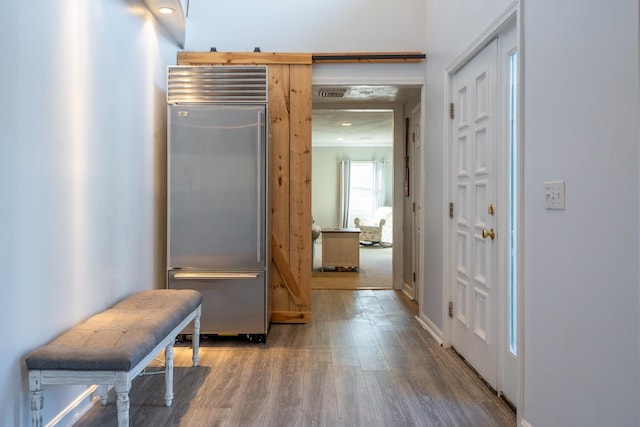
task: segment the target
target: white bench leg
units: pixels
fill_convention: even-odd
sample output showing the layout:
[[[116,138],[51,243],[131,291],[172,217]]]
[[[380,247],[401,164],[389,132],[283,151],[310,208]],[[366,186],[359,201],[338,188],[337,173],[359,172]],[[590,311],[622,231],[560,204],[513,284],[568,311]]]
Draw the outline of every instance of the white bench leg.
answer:
[[[118,372],[116,375],[116,381],[115,386],[117,398],[117,407],[118,427],[129,427],[129,410],[130,404],[129,397],[129,393],[131,382],[126,372]]]
[[[173,398],[173,380],[174,358],[174,352],[173,343],[170,343],[165,349],[165,405],[170,408]]]
[[[200,312],[195,316],[194,321],[194,326],[192,342],[192,349],[193,353],[192,357],[193,365],[194,367],[198,366],[199,360],[199,349],[200,327],[200,322],[201,316]]]
[[[43,425],[42,415],[43,403],[43,387],[41,381],[41,371],[29,371],[29,386],[31,401],[32,427],[42,427]]]
[[[108,397],[108,385],[104,384],[106,385],[100,385],[100,399],[102,406],[103,406],[107,405]]]

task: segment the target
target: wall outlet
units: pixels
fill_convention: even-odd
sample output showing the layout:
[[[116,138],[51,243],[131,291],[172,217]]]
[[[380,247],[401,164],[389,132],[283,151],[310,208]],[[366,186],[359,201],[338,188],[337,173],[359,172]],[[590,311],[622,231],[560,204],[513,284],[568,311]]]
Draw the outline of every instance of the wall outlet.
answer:
[[[545,183],[545,203],[546,209],[551,210],[565,210],[565,181],[551,181]]]

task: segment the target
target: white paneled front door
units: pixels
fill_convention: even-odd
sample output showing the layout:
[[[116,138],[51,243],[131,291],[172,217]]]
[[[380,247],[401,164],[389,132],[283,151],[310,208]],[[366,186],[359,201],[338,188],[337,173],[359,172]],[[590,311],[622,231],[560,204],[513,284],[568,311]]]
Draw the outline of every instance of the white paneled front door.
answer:
[[[518,345],[517,280],[521,257],[518,251],[518,231],[521,224],[519,185],[521,151],[517,137],[517,102],[518,94],[516,25],[514,20],[500,29],[495,37],[450,76],[452,109],[449,156],[452,210],[450,233],[449,270],[451,303],[449,328],[451,344],[477,371],[487,382],[517,407],[518,375]]]
[[[495,387],[497,383],[498,316],[497,261],[496,229],[497,163],[496,154],[498,131],[498,58],[497,39],[494,39],[459,70],[452,78],[453,115],[452,126],[452,173],[453,193],[452,262],[454,282],[452,290],[452,345],[478,372],[488,382]]]

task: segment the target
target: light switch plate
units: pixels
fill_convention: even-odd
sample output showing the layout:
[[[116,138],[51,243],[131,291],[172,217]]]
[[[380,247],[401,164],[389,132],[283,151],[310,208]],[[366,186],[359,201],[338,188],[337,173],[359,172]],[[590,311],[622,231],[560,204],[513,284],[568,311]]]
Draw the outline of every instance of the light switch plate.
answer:
[[[565,181],[551,181],[545,183],[545,203],[546,209],[553,210],[565,210]]]

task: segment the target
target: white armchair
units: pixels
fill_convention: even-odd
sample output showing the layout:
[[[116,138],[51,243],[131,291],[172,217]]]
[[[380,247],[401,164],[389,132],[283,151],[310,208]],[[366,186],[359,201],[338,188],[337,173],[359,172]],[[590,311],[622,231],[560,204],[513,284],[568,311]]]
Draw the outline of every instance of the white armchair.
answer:
[[[363,218],[355,218],[354,220],[355,226],[361,230],[360,239],[361,244],[370,245],[378,244],[384,247],[392,247],[393,225],[392,207],[386,206],[377,209],[374,215],[375,219]]]
[[[390,237],[392,235],[388,231],[391,221],[381,217],[378,221],[362,218],[355,218],[354,220],[355,226],[361,230],[360,237],[360,243],[366,245],[371,245],[378,244],[384,247],[391,247],[392,245]]]

